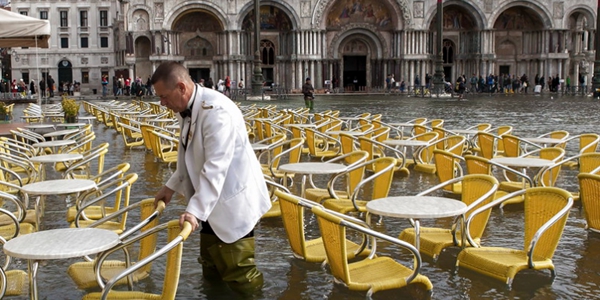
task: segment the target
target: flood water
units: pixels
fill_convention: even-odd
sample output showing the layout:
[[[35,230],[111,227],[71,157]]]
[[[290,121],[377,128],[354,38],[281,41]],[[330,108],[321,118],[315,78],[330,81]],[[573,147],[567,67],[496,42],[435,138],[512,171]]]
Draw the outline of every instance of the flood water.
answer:
[[[419,117],[445,120],[444,128],[461,129],[480,123],[490,123],[495,127],[501,125],[513,125],[515,135],[527,137],[535,136],[554,130],[567,130],[572,135],[589,132],[600,132],[597,111],[600,107],[600,102],[583,97],[516,96],[471,96],[467,100],[414,98],[391,96],[318,96],[315,102],[316,112],[328,109],[341,110],[341,116],[352,116],[363,112],[382,113],[384,122],[402,122]],[[590,233],[584,229],[583,215],[578,202],[570,212],[565,230],[554,256],[557,277],[552,282],[548,271],[523,271],[517,275],[511,289],[499,281],[464,270],[456,272],[454,267],[457,250],[446,251],[436,263],[424,257],[422,272],[434,285],[432,299],[582,299],[600,298],[600,263],[596,260],[600,255],[600,234]],[[306,263],[292,257],[280,218],[261,220],[256,229],[257,242],[256,255],[257,263],[265,278],[265,287],[258,299],[365,299],[365,293],[353,292],[334,282],[332,276],[317,264]],[[126,161],[131,164],[131,172],[137,172],[140,179],[134,184],[131,203],[154,195],[174,170],[174,166],[156,162],[152,154],[139,148],[133,150],[125,148],[121,136],[97,122],[94,126],[96,136],[95,145],[106,141],[111,144],[105,163],[105,169]],[[185,242],[183,263],[177,299],[235,299],[236,295],[228,291],[226,287],[204,282],[201,277],[201,269],[196,259],[199,254],[199,234],[195,233]],[[78,289],[66,275],[68,265],[77,260],[53,260],[40,266],[38,282],[40,299],[80,299],[86,292]],[[502,215],[497,209],[493,211],[482,241],[483,245],[522,248],[522,207],[507,208]],[[411,171],[410,177],[395,177],[390,195],[413,195],[437,183],[435,175]],[[48,200],[47,211],[43,221],[44,229],[66,227],[64,202],[58,198]],[[158,263],[153,266],[153,276],[136,284],[136,289],[158,293],[162,285],[162,265]],[[419,286],[407,289],[376,293],[373,299],[406,299],[417,298],[422,294]],[[374,226],[375,230],[395,236],[410,225],[406,220],[385,218],[382,223]],[[558,186],[573,191],[577,190],[576,170],[563,168]],[[161,220],[166,221],[176,218],[186,208],[183,199],[179,198],[169,204]],[[395,257],[407,262],[407,254],[387,244],[379,244],[379,254]],[[303,106],[303,100],[296,98],[254,104],[276,104],[278,109]],[[307,230],[312,234],[319,234],[316,222],[307,216]],[[447,220],[429,221],[424,219],[423,226],[448,224]],[[567,155],[573,155],[576,150],[572,144],[567,150]],[[130,216],[129,222],[138,221],[136,214]],[[18,267],[27,267],[25,262],[17,261]],[[20,116],[21,107],[16,109],[16,119]]]

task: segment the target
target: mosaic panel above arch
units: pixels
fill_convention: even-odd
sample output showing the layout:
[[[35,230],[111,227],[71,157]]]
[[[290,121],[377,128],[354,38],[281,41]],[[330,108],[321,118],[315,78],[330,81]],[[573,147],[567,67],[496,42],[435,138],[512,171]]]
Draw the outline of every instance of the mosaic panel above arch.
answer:
[[[370,0],[347,0],[343,1],[339,1],[333,4],[330,9],[326,21],[326,28],[329,30],[336,30],[350,23],[367,23],[373,25],[379,30],[390,30],[396,27],[397,18],[394,18],[392,12],[394,11],[386,1]]]
[[[530,30],[543,29],[544,25],[540,16],[536,12],[529,8],[525,7],[517,7],[519,6],[509,8],[501,13],[496,21],[494,25],[494,29],[503,30],[523,30],[525,29]]]
[[[385,38],[384,38],[374,25],[365,23],[354,23],[342,27],[338,33],[334,36],[329,45],[328,57],[332,58],[336,58],[339,52],[345,50],[340,48],[348,42],[360,36],[363,41],[369,41],[369,45],[373,47],[371,50],[371,58],[376,58],[380,59],[389,56]]]
[[[293,29],[292,23],[289,17],[285,11],[276,7],[268,5],[262,5],[260,8],[260,22],[261,30],[270,31],[289,31]],[[254,8],[248,12],[248,13],[243,20],[241,28],[246,31],[254,31]]]
[[[443,24],[444,30],[448,31],[459,30],[473,30],[477,29],[477,24],[474,19],[472,14],[461,7],[455,6],[449,6],[448,8],[444,7],[443,15]],[[432,18],[432,22],[430,24],[430,30],[435,31],[437,27],[437,14]]]
[[[204,11],[194,10],[196,11],[187,11],[180,15],[173,23],[173,30],[183,32],[218,32],[223,31],[223,27],[219,20],[212,14],[208,12]]]
[[[323,20],[326,23],[325,26],[329,26],[328,22],[333,10],[336,10],[336,7],[342,7],[348,4],[354,6],[356,2],[359,2],[361,6],[364,4],[371,4],[375,6],[385,5],[388,9],[387,12],[394,21],[395,26],[399,21],[395,16],[395,9],[391,8],[391,4],[389,1],[373,0],[319,0],[316,4],[312,16],[312,24],[318,28]],[[408,0],[395,0],[395,1],[400,9],[400,15],[402,16],[405,26],[412,24],[412,12],[408,4]],[[323,18],[324,13],[328,8],[330,7],[327,19]],[[342,14],[340,10],[338,14]]]

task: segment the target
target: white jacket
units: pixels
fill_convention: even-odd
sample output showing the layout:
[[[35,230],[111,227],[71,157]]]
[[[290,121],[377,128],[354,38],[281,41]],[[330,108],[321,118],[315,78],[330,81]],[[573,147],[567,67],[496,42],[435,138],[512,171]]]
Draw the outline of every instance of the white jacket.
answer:
[[[165,185],[171,189],[184,195],[189,201],[186,211],[203,221],[208,221],[217,236],[226,243],[231,243],[250,233],[263,214],[269,210],[271,204],[261,168],[249,140],[241,111],[232,101],[216,91],[196,86],[197,90],[192,110],[192,116],[184,121],[192,123],[188,134],[182,127],[178,157],[177,169]],[[187,137],[187,150],[182,149]],[[184,125],[178,113],[180,124]]]

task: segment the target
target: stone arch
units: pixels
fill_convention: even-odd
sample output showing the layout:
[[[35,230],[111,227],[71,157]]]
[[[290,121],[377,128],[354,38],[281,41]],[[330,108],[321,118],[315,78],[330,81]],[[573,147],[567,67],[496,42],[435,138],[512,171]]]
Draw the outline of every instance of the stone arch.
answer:
[[[135,38],[134,46],[135,60],[135,76],[144,79],[152,74],[152,64],[149,58],[152,53],[152,45],[150,40],[147,36],[141,35]]]
[[[512,8],[518,7],[526,9],[526,11],[535,13],[533,14],[526,14],[530,17],[535,17],[539,19],[542,24],[543,28],[548,29],[555,27],[552,20],[552,15],[548,10],[545,5],[541,5],[537,3],[539,1],[530,1],[517,1],[511,2],[495,10],[490,16],[488,24],[489,28],[495,28],[496,23],[499,19],[503,13]]]
[[[229,25],[225,17],[225,13],[217,6],[199,3],[192,3],[190,4],[184,3],[175,7],[166,14],[163,23],[163,28],[170,30],[173,30],[173,27],[179,19],[189,13],[200,12],[205,13],[215,18],[219,22],[220,28],[219,32],[225,30]]]
[[[177,17],[174,21],[171,26],[172,30],[182,32],[219,32],[223,30],[223,26],[220,22],[214,15],[207,11],[194,9],[191,9],[184,12]]]
[[[466,29],[471,29],[484,30],[486,25],[484,13],[476,6],[474,6],[470,3],[463,1],[448,1],[444,3],[444,16],[445,18],[448,14],[450,18],[456,12],[460,12],[469,19],[466,23],[472,23],[471,24],[471,28],[463,28]],[[429,24],[429,28],[434,31],[436,30],[435,26],[437,15],[437,11],[436,6],[433,6],[428,13],[426,17],[427,22],[424,24]],[[458,29],[464,29],[462,28],[455,28]],[[459,23],[465,23],[459,21]],[[444,30],[447,30],[446,26]],[[446,12],[450,12],[449,14]],[[467,24],[460,24],[465,25]]]
[[[361,5],[367,2],[371,4],[374,3],[378,4],[383,3],[388,4],[391,9],[390,15],[394,17],[397,16],[402,16],[402,18],[397,17],[394,19],[395,25],[394,30],[400,30],[411,25],[412,23],[412,10],[410,9],[408,0],[371,1],[365,0],[366,2],[360,1]],[[311,23],[314,28],[318,28],[325,29],[327,25],[327,20],[323,17],[327,14],[331,13],[332,8],[343,0],[319,0],[315,6],[311,15]]]
[[[387,46],[383,37],[377,30],[377,28],[369,24],[350,24],[341,28],[338,34],[335,35],[331,42],[329,49],[328,57],[335,59],[339,59],[339,49],[344,42],[357,37],[362,37],[363,41],[364,41],[373,48],[371,52],[372,59],[382,59],[388,57],[388,51]]]
[[[261,1],[261,7],[266,6],[270,6],[278,9],[282,11],[289,20],[291,26],[290,30],[295,30],[299,28],[300,18],[292,7],[290,7],[288,3],[283,2],[265,1]],[[251,1],[243,7],[240,11],[238,19],[236,21],[237,25],[236,26],[239,30],[243,30],[243,23],[247,16],[254,10],[253,1]]]
[[[151,8],[145,5],[137,5],[131,9],[127,13],[127,17],[129,22],[128,27],[129,31],[148,31],[151,29],[153,22],[151,22],[150,16]],[[145,24],[145,29],[139,29],[138,26],[141,23]]]
[[[587,28],[591,29],[595,29],[596,25],[596,18],[593,12],[590,11],[589,8],[590,7],[578,6],[573,8],[564,14],[569,17],[563,19],[565,23],[563,26],[566,29],[573,29],[584,30]],[[583,24],[584,22],[584,18],[588,26],[584,28]]]

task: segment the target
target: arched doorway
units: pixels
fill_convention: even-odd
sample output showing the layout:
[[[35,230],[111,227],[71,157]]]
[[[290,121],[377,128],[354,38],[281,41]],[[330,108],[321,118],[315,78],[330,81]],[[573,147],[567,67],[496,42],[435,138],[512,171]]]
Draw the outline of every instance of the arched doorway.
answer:
[[[151,43],[149,39],[145,36],[140,36],[135,41],[135,54],[136,58],[135,71],[136,76],[142,78],[143,83],[152,73],[152,64],[149,58],[151,54]]]
[[[343,82],[346,89],[350,91],[357,91],[362,87],[367,86],[367,58],[369,55],[369,47],[362,39],[354,38],[343,44],[340,50],[343,61]]]
[[[72,83],[73,81],[72,65],[70,61],[63,59],[58,64],[58,80],[56,84]]]
[[[455,45],[450,39],[445,39],[443,42],[443,46],[442,50],[443,56],[444,81],[453,82],[453,66],[455,62]]]

